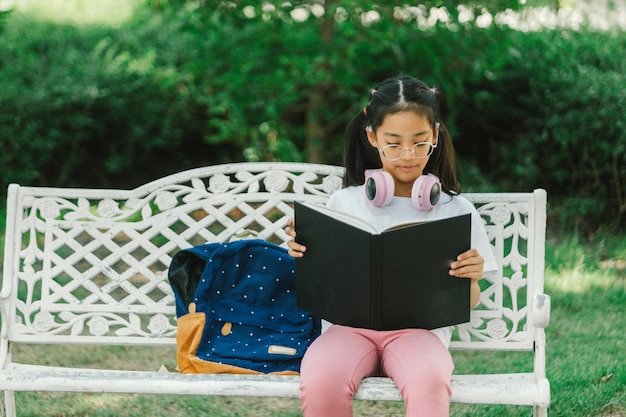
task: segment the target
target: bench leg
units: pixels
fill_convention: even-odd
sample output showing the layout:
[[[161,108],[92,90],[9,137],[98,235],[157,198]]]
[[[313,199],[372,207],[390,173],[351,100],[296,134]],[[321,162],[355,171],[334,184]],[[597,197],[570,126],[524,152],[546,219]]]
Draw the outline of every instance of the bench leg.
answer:
[[[15,398],[15,392],[13,391],[4,391],[4,400],[5,416],[8,417],[16,417]]]
[[[536,406],[534,406],[534,411],[533,416],[536,417],[546,417],[548,416],[547,409],[546,407]]]

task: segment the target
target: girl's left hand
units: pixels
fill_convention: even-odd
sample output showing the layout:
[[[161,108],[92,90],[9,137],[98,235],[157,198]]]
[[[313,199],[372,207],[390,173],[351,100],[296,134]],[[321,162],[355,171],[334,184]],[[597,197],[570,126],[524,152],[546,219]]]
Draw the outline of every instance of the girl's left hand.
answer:
[[[452,276],[462,278],[469,278],[476,281],[483,277],[484,265],[484,260],[480,254],[476,249],[471,249],[458,256],[456,261],[451,264],[449,274]]]

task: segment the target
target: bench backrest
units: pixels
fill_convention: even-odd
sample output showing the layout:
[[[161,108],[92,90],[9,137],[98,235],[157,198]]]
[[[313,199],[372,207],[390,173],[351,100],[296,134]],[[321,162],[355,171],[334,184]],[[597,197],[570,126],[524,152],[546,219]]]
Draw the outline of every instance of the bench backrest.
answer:
[[[1,310],[4,336],[14,342],[174,345],[176,329],[174,299],[167,278],[167,270],[173,255],[181,249],[208,242],[227,241],[244,231],[256,231],[259,238],[283,245],[289,237],[282,231],[293,214],[292,201],[324,202],[341,185],[343,168],[314,164],[274,163],[242,163],[200,168],[169,176],[132,190],[74,189],[10,186],[7,204],[7,226],[2,296],[11,301]],[[529,309],[533,295],[543,291],[543,268],[545,232],[545,192],[538,190],[532,193],[498,194],[465,194],[476,206],[484,219],[490,239],[504,269],[495,280],[485,282],[480,305],[472,314],[472,322],[456,327],[452,347],[529,350],[533,347],[534,331]]]

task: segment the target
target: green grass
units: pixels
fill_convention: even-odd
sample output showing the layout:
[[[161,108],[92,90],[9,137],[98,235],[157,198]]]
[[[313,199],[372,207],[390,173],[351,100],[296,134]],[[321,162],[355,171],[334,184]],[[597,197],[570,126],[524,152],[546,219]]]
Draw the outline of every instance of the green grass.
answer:
[[[607,236],[585,244],[575,239],[549,243],[547,250],[546,292],[552,296],[552,321],[547,330],[547,372],[552,388],[552,401],[549,416],[596,416],[611,417],[626,416],[626,308],[626,273],[624,267],[626,251],[626,237]],[[231,397],[118,395],[104,394],[17,393],[16,398],[20,416],[78,417],[83,416],[103,417],[114,416],[119,417],[164,415],[171,416],[254,417],[265,416],[290,417],[301,416],[298,399],[262,399]],[[175,349],[115,347],[84,347],[70,348],[54,346],[14,346],[14,359],[64,365],[148,369],[158,369],[161,364],[175,365]],[[526,352],[453,352],[458,372],[519,372],[532,370],[532,356]],[[452,404],[451,416],[532,416],[531,407]],[[363,416],[404,416],[402,404],[357,401],[354,415]]]

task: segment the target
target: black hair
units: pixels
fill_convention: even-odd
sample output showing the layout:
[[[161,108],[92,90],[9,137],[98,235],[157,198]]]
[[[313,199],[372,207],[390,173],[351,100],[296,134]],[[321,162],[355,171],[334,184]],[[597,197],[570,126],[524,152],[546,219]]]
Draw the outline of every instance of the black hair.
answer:
[[[365,108],[354,117],[348,125],[345,133],[344,164],[346,171],[344,178],[344,186],[361,185],[365,180],[365,170],[382,168],[382,164],[378,150],[370,144],[367,137],[366,128],[371,128],[374,132],[382,123],[387,115],[408,111],[412,111],[426,118],[433,129],[439,124],[439,131],[438,144],[424,169],[424,173],[431,173],[439,177],[445,192],[449,194],[457,194],[461,192],[456,172],[455,161],[455,154],[450,134],[441,120],[436,90],[429,87],[423,82],[407,75],[387,79],[370,92],[369,101]]]

